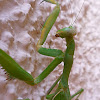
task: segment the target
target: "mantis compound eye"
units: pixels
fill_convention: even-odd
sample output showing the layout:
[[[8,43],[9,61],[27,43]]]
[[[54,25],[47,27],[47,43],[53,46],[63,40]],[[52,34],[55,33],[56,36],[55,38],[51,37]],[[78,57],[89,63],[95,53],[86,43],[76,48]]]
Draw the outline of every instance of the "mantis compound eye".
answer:
[[[57,37],[60,37],[60,35],[58,34],[54,35]]]

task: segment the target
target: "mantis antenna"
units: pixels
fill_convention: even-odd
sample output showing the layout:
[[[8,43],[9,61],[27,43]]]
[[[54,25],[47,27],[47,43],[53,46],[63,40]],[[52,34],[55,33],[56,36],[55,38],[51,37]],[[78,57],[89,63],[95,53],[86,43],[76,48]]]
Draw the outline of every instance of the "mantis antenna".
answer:
[[[44,2],[44,0],[42,0],[40,3],[40,4]]]
[[[84,5],[85,1],[86,0],[84,0],[82,5],[80,9],[78,14],[76,15],[76,19],[74,21],[71,25],[72,27],[74,24],[77,20],[82,9]]]

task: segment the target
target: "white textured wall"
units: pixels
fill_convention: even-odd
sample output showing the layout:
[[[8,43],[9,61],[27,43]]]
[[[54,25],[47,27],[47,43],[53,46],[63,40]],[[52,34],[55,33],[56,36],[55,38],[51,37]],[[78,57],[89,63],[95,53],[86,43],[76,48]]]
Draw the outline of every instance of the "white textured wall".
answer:
[[[0,0],[0,48],[2,49],[15,59],[21,66],[35,77],[41,73],[52,60],[53,58],[48,57],[41,55],[36,52],[36,44],[39,38],[41,33],[40,32],[41,26],[49,14],[53,9],[53,7],[55,6],[45,2],[41,4],[39,3],[43,0]],[[100,46],[100,0],[86,0],[81,12],[76,23],[74,24],[77,29],[78,32],[76,37],[75,38],[76,44],[76,48],[74,61],[72,70],[69,81],[71,91],[72,95],[73,93],[81,88],[84,88],[84,93],[80,96],[80,100],[100,100]],[[18,97],[23,98],[29,98],[32,100],[45,100],[44,98],[47,90],[52,84],[57,77],[61,74],[63,67],[63,63],[62,63],[44,80],[39,84],[36,86],[30,86],[23,82],[18,80],[5,81],[6,77],[3,70],[1,68],[0,71],[0,100],[14,100],[18,98]],[[57,20],[55,24],[49,34],[46,42],[44,45],[45,47],[56,48],[62,49],[64,51],[66,47],[65,45],[65,41],[63,39],[57,38],[53,35],[58,29],[69,26],[73,18],[74,21],[75,17],[75,16],[78,12],[83,2],[83,0],[74,0],[70,2],[72,3],[67,2],[70,0],[57,0],[61,6],[61,11]]]

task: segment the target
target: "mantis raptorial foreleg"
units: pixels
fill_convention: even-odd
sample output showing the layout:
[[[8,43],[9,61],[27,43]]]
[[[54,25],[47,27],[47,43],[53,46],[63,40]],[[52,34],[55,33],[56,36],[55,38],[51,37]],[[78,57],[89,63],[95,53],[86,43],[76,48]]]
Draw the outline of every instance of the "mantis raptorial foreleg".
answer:
[[[45,77],[49,75],[52,70],[60,63],[62,62],[63,58],[63,52],[60,50],[55,49],[51,49],[43,48],[42,46],[45,41],[48,34],[50,30],[55,22],[57,17],[59,14],[60,8],[58,3],[57,3],[53,0],[43,0],[54,4],[56,4],[56,6],[53,11],[47,19],[44,24],[41,32],[41,36],[37,44],[37,51],[42,54],[50,56],[56,57],[49,65],[39,76],[34,79],[33,79],[31,75],[30,75],[19,66],[14,60],[3,51],[1,49],[0,51],[1,55],[0,53],[0,63],[3,67],[10,75],[14,77],[22,80],[31,85],[37,84],[42,81]],[[20,76],[16,73],[13,72],[17,70],[18,70],[17,73],[18,71],[22,74]],[[25,74],[23,77],[22,75],[24,75],[22,73],[25,73],[25,71],[27,75],[26,76],[29,76],[29,80],[27,77],[25,77]],[[21,76],[24,78],[26,79],[22,79],[21,77],[20,79]],[[10,70],[9,67],[9,66],[11,66]],[[49,25],[48,27],[48,23],[50,23]],[[4,63],[5,61],[6,63],[6,64]],[[9,63],[10,62],[12,63]]]
[[[72,66],[73,62],[73,58],[75,47],[75,43],[73,38],[76,34],[76,31],[74,27],[70,26],[66,28],[61,29],[57,31],[55,36],[58,37],[65,38],[66,40],[66,48],[65,52],[60,51],[62,50],[46,48],[42,47],[48,35],[48,34],[56,20],[58,16],[60,11],[60,7],[58,3],[54,0],[42,0],[56,5],[52,13],[50,14],[45,22],[41,31],[41,36],[37,44],[37,51],[41,54],[48,56],[55,57],[55,58],[48,66],[38,77],[34,78],[27,72],[23,69],[8,55],[2,50],[0,48],[0,64],[2,65],[3,69],[5,69],[10,76],[14,77],[23,81],[32,86],[39,83],[45,78],[53,71],[55,67],[63,61],[64,63],[64,67],[62,75],[59,77],[51,87],[47,93],[47,99],[54,100],[71,100],[74,96],[79,95],[83,92],[83,89],[82,89],[73,95],[71,96],[69,88],[68,81],[69,76]],[[49,94],[56,85],[59,82],[58,86],[56,90],[53,94]]]

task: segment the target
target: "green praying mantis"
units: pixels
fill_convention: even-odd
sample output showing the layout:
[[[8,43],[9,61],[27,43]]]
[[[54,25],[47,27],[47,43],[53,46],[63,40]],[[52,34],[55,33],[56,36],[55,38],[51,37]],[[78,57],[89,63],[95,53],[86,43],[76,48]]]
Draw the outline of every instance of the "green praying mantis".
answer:
[[[60,50],[56,49],[46,48],[42,47],[48,35],[48,34],[56,20],[59,14],[60,10],[60,5],[54,0],[43,0],[43,1],[51,3],[56,5],[52,13],[49,15],[44,24],[41,31],[41,36],[39,40],[38,41],[37,46],[37,50],[40,54],[52,57],[56,57],[55,58],[41,74],[35,78],[34,78],[26,71],[22,68],[21,68],[19,64],[14,61],[16,60],[13,59],[1,49],[0,50],[0,63],[3,69],[8,73],[10,78],[16,78],[23,81],[32,86],[33,86],[39,83],[51,73],[55,68],[58,65],[62,62],[64,62],[64,66],[62,75],[59,76],[59,77],[54,83],[48,91],[46,97],[46,99],[53,100],[71,100],[76,96],[77,96],[75,100],[78,100],[79,95],[85,90],[81,89],[79,91],[72,95],[70,93],[68,82],[70,72],[72,67],[73,61],[73,57],[75,49],[75,42],[73,38],[76,34],[76,32],[75,28],[71,26],[61,29],[57,31],[55,36],[58,37],[65,38],[66,42],[66,48],[65,52],[63,52]],[[58,86],[54,93],[50,94],[50,93],[56,85],[58,82]]]

